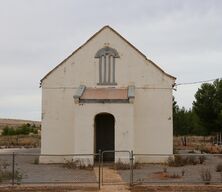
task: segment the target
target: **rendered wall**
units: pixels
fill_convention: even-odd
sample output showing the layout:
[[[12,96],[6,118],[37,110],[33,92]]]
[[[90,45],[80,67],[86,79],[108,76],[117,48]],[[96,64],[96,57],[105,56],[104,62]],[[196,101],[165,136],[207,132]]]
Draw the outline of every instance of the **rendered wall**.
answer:
[[[114,127],[115,131],[115,150],[130,150],[134,149],[134,129],[133,124],[134,126],[133,119],[134,119],[133,106],[132,104],[86,104],[80,105],[75,107],[75,121],[74,125],[76,129],[74,134],[75,136],[75,153],[90,153],[90,154],[95,152],[95,116],[100,113],[109,113],[113,115],[115,119]],[[122,160],[128,158],[128,153],[118,153],[114,155],[117,162],[119,158]],[[124,119],[123,117],[124,114]],[[92,161],[92,156],[91,159]]]
[[[43,80],[42,85],[42,110],[43,114],[42,125],[42,139],[41,154],[89,153],[94,152],[94,119],[95,115],[101,112],[107,112],[112,114],[116,118],[115,130],[117,130],[115,136],[117,143],[115,143],[116,149],[127,150],[134,150],[134,153],[171,154],[173,149],[172,104],[172,86],[174,79],[168,76],[146,59],[121,38],[108,28],[106,28],[92,39],[61,65]],[[104,46],[109,46],[116,49],[121,57],[116,60],[116,76],[117,88],[126,87],[129,85],[136,85],[135,103],[131,104],[88,104],[80,105],[74,103],[73,96],[81,83],[89,87],[106,87],[96,85],[99,81],[99,63],[98,59],[94,58],[96,52]],[[145,158],[137,158],[138,161],[150,161]],[[42,157],[42,162],[47,162],[47,158]]]

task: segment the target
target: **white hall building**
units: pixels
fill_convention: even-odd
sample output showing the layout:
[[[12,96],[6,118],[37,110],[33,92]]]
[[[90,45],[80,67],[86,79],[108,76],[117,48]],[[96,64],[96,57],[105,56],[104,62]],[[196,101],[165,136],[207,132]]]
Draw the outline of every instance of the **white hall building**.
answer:
[[[91,154],[96,153],[100,150],[123,150],[132,151],[138,154],[173,154],[173,128],[172,105],[172,91],[176,78],[166,73],[158,66],[131,44],[111,27],[105,26],[57,66],[53,69],[41,80],[42,94],[42,127],[41,150],[40,162],[45,163],[56,163],[64,161],[64,157],[56,156],[43,156],[47,154],[63,155],[68,154]],[[123,160],[129,157],[127,153],[108,153],[104,156],[104,160],[113,161]],[[149,158],[151,157],[140,156],[135,161],[144,162],[164,161],[161,157]],[[95,159],[91,156],[81,156],[80,158],[89,162],[93,163]]]

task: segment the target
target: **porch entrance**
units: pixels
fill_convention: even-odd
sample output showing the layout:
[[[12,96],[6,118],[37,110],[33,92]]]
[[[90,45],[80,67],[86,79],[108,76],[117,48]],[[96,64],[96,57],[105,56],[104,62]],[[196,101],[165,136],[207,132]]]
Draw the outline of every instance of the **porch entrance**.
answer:
[[[95,150],[97,154],[100,151],[98,150],[105,151],[109,150],[114,151],[115,149],[115,128],[114,130],[115,119],[113,115],[108,113],[100,113],[102,114],[97,114],[95,118]],[[112,152],[110,153],[104,153],[103,161],[114,161],[114,153]]]

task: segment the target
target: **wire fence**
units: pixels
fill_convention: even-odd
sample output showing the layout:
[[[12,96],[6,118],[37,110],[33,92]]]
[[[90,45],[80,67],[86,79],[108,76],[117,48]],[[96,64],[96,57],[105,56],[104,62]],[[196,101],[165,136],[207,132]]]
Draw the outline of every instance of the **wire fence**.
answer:
[[[80,183],[89,184],[97,184],[100,188],[100,168],[101,164],[100,162],[101,154],[77,154],[55,155],[46,155],[48,154],[41,155],[38,153],[12,153],[10,154],[0,154],[0,184],[9,184],[13,185],[18,184],[36,184],[65,183],[82,184]],[[92,164],[93,160],[98,156],[99,162]],[[47,158],[47,164],[45,162]],[[41,164],[41,159],[43,159]]]
[[[208,183],[221,184],[222,182],[222,154],[210,154],[193,153],[189,154],[177,154],[171,155],[159,154],[155,155],[147,154],[134,154],[134,159],[148,159],[154,162],[160,160],[166,163],[154,163],[152,164],[148,163],[144,163],[138,164],[134,170],[133,179],[134,184],[152,183],[167,184],[210,184]]]
[[[150,184],[210,184],[208,183],[218,184],[222,184],[222,154],[205,154],[197,153],[175,154],[134,154],[133,151],[104,151],[94,154],[80,154],[52,155],[33,153],[16,153],[0,154],[0,185],[33,184],[57,183],[88,184],[95,184],[99,189],[101,185],[112,184],[127,184],[131,185]],[[106,162],[104,158],[108,153],[113,153],[116,161],[110,162]]]

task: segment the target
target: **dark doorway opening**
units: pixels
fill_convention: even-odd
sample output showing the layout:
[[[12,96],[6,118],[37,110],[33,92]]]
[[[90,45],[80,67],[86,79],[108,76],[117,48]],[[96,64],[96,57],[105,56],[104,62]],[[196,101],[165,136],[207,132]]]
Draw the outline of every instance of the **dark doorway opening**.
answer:
[[[115,140],[114,138],[115,132],[114,128],[115,120],[114,116],[108,113],[102,113],[95,116],[95,145],[96,153],[98,153],[100,149],[102,151],[110,150],[114,151],[114,146]],[[104,153],[103,158],[104,161],[114,161],[114,152],[110,152],[112,153]]]

